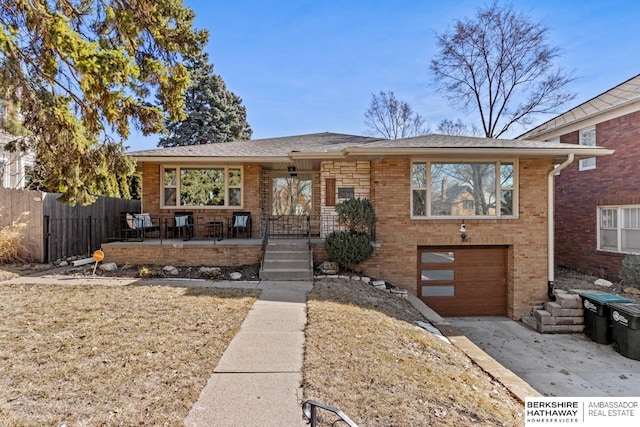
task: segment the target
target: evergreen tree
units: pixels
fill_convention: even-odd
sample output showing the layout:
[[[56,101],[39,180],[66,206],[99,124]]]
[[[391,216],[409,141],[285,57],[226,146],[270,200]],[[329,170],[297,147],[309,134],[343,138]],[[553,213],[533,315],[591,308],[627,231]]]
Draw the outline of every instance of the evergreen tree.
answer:
[[[185,65],[189,71],[192,84],[187,90],[185,97],[185,112],[187,116],[184,120],[173,123],[167,120],[166,125],[170,135],[159,140],[158,147],[168,147],[194,145],[250,139],[252,132],[246,118],[246,109],[242,104],[242,100],[232,92],[227,90],[225,83],[219,75],[213,74],[214,67],[208,61],[208,54],[201,52],[196,55],[187,57]]]
[[[29,137],[12,140],[7,148],[17,150],[25,143],[34,152],[42,175],[42,185],[51,190],[63,193],[63,201],[73,204],[89,204],[95,200],[95,194],[128,196],[127,177],[135,171],[134,161],[125,153],[121,140],[128,138],[132,124],[146,134],[164,132],[165,117],[180,121],[184,116],[184,93],[189,84],[188,72],[181,62],[182,55],[198,52],[206,41],[207,33],[193,29],[194,12],[183,5],[182,0],[138,0],[134,2],[107,0],[41,1],[0,1],[0,100],[19,107],[23,126]],[[152,103],[156,94],[159,103]]]

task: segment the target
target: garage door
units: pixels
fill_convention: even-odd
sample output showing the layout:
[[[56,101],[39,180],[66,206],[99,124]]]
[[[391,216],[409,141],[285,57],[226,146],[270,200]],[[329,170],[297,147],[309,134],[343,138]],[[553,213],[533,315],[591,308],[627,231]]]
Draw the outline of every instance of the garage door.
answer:
[[[490,247],[418,247],[418,288],[421,299],[439,314],[443,316],[507,316],[507,247]]]

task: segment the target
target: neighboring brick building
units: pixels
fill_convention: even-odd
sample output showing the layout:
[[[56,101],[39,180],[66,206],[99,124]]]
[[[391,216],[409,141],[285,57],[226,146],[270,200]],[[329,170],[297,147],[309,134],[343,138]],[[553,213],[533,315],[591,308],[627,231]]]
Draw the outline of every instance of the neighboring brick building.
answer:
[[[556,177],[555,226],[556,241],[555,250],[556,264],[614,280],[618,278],[622,260],[628,254],[640,254],[640,174],[638,170],[640,161],[640,125],[640,74],[574,108],[521,135],[519,139],[557,142],[571,144],[601,147],[616,151],[613,155],[602,158],[576,161],[565,169]]]
[[[305,197],[291,200],[305,200],[304,213],[313,212],[319,219],[318,238],[326,234],[324,217],[335,216],[335,203],[350,197],[368,198],[373,202],[378,218],[374,256],[361,266],[366,274],[383,279],[415,294],[443,315],[507,315],[516,319],[547,298],[548,272],[548,190],[554,164],[574,154],[578,159],[611,154],[603,148],[561,144],[436,135],[396,140],[387,140],[329,133],[141,151],[133,153],[143,175],[143,210],[153,216],[167,216],[185,209],[208,224],[214,223],[208,218],[237,211],[251,211],[253,236],[259,236],[262,230],[260,218],[271,215],[276,221],[288,217],[274,210],[274,189],[282,190],[282,177],[297,181],[288,189],[305,188]],[[161,256],[168,262],[200,264],[206,255],[206,248],[189,256],[180,255],[181,245],[163,245],[168,248]],[[197,191],[194,182],[202,182],[204,176],[217,184],[208,186],[206,191]],[[451,188],[466,187],[453,198]],[[254,259],[257,252],[240,256]],[[315,254],[317,260],[326,252],[319,250]],[[463,223],[466,228],[464,239],[461,230]]]

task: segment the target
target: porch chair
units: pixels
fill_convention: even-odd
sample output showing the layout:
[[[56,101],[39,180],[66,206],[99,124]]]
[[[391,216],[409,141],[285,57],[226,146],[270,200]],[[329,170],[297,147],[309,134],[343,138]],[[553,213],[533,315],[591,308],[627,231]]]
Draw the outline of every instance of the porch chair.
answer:
[[[139,214],[130,212],[122,212],[120,216],[120,236],[122,240],[131,240],[142,241],[147,233],[160,232],[160,225],[154,225],[150,216],[148,213]]]
[[[165,234],[168,238],[170,232],[174,238],[184,236],[184,240],[190,239],[194,237],[194,223],[193,212],[175,212],[173,220],[169,220],[169,222],[165,226]]]
[[[247,238],[251,238],[251,231],[252,227],[251,218],[251,212],[243,211],[237,211],[232,213],[231,222],[230,227],[229,225],[228,235],[232,237],[238,237],[240,232],[244,232]]]

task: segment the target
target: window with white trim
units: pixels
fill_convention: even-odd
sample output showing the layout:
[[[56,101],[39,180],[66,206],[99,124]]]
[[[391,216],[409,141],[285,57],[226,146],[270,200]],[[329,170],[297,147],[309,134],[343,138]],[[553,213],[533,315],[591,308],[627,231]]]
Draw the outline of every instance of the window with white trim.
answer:
[[[583,146],[596,147],[596,127],[593,128],[580,130],[579,135],[579,144]],[[579,171],[587,170],[596,169],[596,158],[594,157],[579,160]]]
[[[236,208],[242,206],[242,167],[213,166],[209,167],[163,167],[162,172],[161,207],[200,207],[221,208],[232,207]]]
[[[598,249],[605,251],[632,253],[640,253],[640,205],[635,205],[631,206],[607,207],[598,207]]]
[[[467,162],[413,161],[412,166],[411,195],[411,214],[413,218],[426,217],[430,218],[451,217],[479,217],[496,218],[503,217],[514,218],[517,212],[516,181],[516,161]]]

